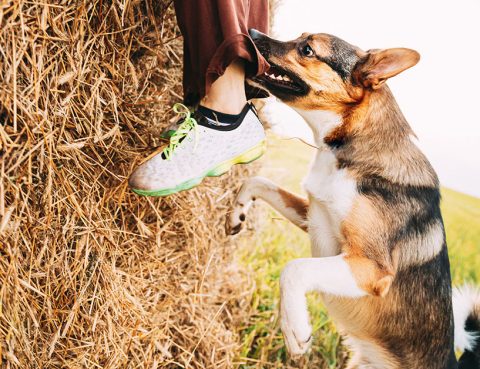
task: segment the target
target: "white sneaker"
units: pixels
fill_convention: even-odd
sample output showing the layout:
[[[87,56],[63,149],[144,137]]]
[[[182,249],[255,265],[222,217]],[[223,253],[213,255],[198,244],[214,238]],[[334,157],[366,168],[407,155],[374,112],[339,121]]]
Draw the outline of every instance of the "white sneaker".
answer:
[[[265,151],[265,133],[262,125],[250,104],[245,106],[236,122],[226,125],[201,116],[197,113],[193,114],[182,104],[176,104],[173,109],[178,113],[183,115],[183,121],[170,139],[170,143],[163,151],[139,166],[129,178],[129,185],[135,193],[148,196],[166,196],[181,191],[190,189],[200,184],[205,177],[219,176],[225,173],[235,164],[244,164],[258,159]]]

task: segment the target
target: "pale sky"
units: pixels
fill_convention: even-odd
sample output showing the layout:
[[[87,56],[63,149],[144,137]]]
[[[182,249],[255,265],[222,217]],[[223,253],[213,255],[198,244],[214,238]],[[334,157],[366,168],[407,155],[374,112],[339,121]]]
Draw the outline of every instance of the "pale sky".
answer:
[[[274,36],[283,40],[296,38],[303,32],[320,32],[333,34],[365,50],[373,48],[406,47],[418,50],[422,58],[415,67],[391,79],[388,83],[407,119],[419,138],[421,147],[437,171],[443,185],[467,193],[480,197],[480,23],[480,0],[436,1],[405,0],[400,2],[377,0],[362,1],[354,0],[334,1],[312,0],[282,0],[275,17]],[[282,114],[282,122],[292,126],[298,122],[285,122],[293,116]]]

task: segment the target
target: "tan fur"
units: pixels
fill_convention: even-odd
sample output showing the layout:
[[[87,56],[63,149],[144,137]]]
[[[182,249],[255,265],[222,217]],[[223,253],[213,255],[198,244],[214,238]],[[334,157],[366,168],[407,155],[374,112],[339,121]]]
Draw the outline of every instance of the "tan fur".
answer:
[[[345,342],[355,353],[352,357],[347,368],[348,369],[395,369],[401,366],[399,362],[390,356],[388,352],[383,348],[379,342],[372,340],[349,337]]]
[[[355,257],[347,256],[346,259],[350,267],[359,287],[368,292],[370,295],[384,297],[388,292],[393,280],[393,276],[378,266],[374,260],[364,257]]]
[[[362,64],[361,68],[357,68],[355,72],[354,78],[367,88],[371,88],[375,90],[381,87],[386,80],[417,64],[421,56],[416,51],[403,48],[393,48],[395,49],[377,50],[371,50],[366,61]]]
[[[364,197],[358,196],[349,215],[342,225],[342,235],[344,239],[342,250],[347,256],[346,258],[350,266],[359,286],[370,294],[376,296],[385,296],[389,289],[395,272],[385,236],[387,233],[389,225],[381,218],[371,201]]]
[[[377,174],[398,183],[414,185],[437,186],[438,179],[432,167],[422,152],[416,147],[411,138],[414,134],[406,121],[401,126],[398,122],[404,119],[388,87],[384,86],[382,90],[373,94],[368,92],[360,104],[345,115],[341,126],[335,129],[325,138],[325,142],[330,142],[352,134],[357,138],[351,154],[358,162],[366,164],[358,170],[351,170],[351,174],[357,178],[365,175],[365,168],[373,168]],[[378,128],[373,122],[385,122],[381,129],[380,136]],[[389,121],[390,116],[398,116],[399,121]],[[397,165],[400,159],[404,165]],[[399,140],[399,133],[402,135]]]
[[[401,243],[394,248],[393,253],[393,258],[398,264],[396,268],[400,270],[412,265],[420,265],[435,257],[441,250],[443,236],[443,226],[439,223],[435,223],[428,229],[428,234],[422,237],[414,237],[408,242]]]
[[[278,188],[278,193],[286,207],[295,210],[298,216],[306,220],[307,215],[308,211],[308,201],[305,199],[297,196],[281,188]]]

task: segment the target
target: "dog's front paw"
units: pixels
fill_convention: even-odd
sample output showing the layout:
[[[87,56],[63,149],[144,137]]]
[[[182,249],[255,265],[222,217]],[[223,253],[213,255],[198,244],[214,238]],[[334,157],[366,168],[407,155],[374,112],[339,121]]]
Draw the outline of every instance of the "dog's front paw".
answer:
[[[297,356],[305,354],[308,350],[311,344],[312,338],[312,330],[310,325],[307,321],[300,319],[291,319],[283,315],[281,318],[281,322],[280,324],[286,345],[288,351],[291,356]]]
[[[240,232],[243,227],[246,219],[246,208],[244,204],[235,201],[235,205],[230,213],[227,217],[226,224],[226,235],[234,235]]]
[[[241,219],[233,214],[235,212],[232,212],[227,218],[225,227],[227,236],[228,235],[233,235],[237,234],[242,230],[245,218],[245,216],[244,215]]]
[[[251,195],[249,189],[249,182],[247,181],[242,187],[236,197],[232,210],[227,217],[226,224],[226,235],[234,235],[240,232],[243,227],[245,223],[248,210],[254,200]]]

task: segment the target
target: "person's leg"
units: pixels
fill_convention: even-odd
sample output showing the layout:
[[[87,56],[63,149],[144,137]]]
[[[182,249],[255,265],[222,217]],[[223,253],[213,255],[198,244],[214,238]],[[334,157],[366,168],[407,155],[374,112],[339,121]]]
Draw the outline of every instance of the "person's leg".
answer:
[[[261,74],[268,70],[269,65],[256,48],[248,33],[249,28],[254,28],[268,34],[268,0],[174,0],[175,8],[178,24],[184,38],[184,63],[183,76],[184,98],[187,105],[194,106],[206,96],[210,104],[215,104],[216,98],[225,99],[225,92],[243,95],[245,75],[249,76]],[[234,90],[224,90],[233,84]],[[218,79],[219,83],[214,85]]]
[[[211,86],[207,95],[203,97],[200,103],[204,107],[227,114],[239,114],[247,102],[245,91],[245,62],[241,59],[237,59],[230,64],[226,69],[223,75],[218,78]]]
[[[232,165],[253,161],[262,155],[265,149],[265,135],[262,125],[252,107],[246,103],[245,88],[245,76],[263,73],[269,66],[256,48],[248,33],[248,28],[266,29],[268,24],[268,0],[174,0],[178,23],[184,37],[184,78],[183,82],[185,103],[191,106],[199,105],[197,110],[193,114],[184,106],[177,106],[177,112],[181,109],[182,119],[177,129],[171,136],[169,145],[160,153],[138,167],[130,177],[129,184],[137,194],[152,196],[164,196],[197,186],[206,176],[218,176],[228,171]]]

